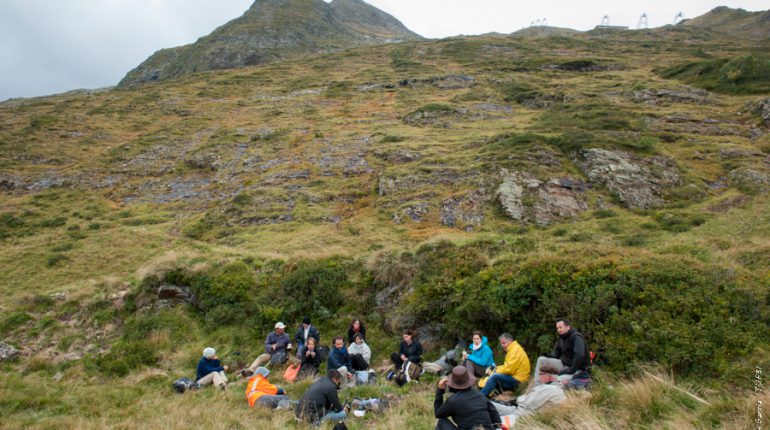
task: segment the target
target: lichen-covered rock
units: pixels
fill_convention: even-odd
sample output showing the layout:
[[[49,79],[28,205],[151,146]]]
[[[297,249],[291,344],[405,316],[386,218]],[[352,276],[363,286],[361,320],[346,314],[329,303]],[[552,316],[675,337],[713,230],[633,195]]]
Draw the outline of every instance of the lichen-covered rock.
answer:
[[[765,99],[754,103],[752,103],[749,107],[753,113],[758,114],[763,120],[764,124],[770,126],[770,98]]]
[[[462,227],[468,231],[472,230],[475,226],[480,226],[484,219],[483,210],[485,203],[491,199],[483,189],[479,189],[468,193],[459,197],[454,197],[444,200],[441,205],[441,213],[440,218],[442,224],[452,227]]]
[[[10,360],[14,358],[20,354],[20,351],[8,344],[4,342],[0,341],[0,362]]]
[[[659,207],[664,203],[663,195],[665,190],[681,184],[679,172],[675,161],[667,157],[659,156],[647,158],[643,158],[625,151],[615,151],[595,148],[581,151],[577,159],[578,164],[591,183],[603,185],[629,208],[640,209]]]
[[[708,91],[692,88],[684,88],[679,90],[661,89],[645,89],[634,92],[634,100],[638,102],[643,102],[648,104],[655,105],[674,103],[701,104],[712,104],[713,102]]]
[[[731,171],[728,175],[730,185],[733,186],[746,189],[751,191],[766,192],[770,189],[770,175],[767,171],[756,168],[741,167]]]
[[[394,213],[393,218],[393,222],[397,224],[401,224],[405,218],[407,218],[414,222],[421,222],[424,220],[424,216],[428,214],[430,207],[429,203],[425,202],[419,202],[417,203],[408,205],[402,208],[400,212]]]
[[[584,194],[586,186],[582,181],[566,178],[555,178],[545,181],[541,181],[528,174],[520,172],[504,173],[503,180],[497,191],[497,197],[506,213],[513,219],[524,221],[533,222],[539,225],[548,225],[560,219],[573,217],[588,209]]]

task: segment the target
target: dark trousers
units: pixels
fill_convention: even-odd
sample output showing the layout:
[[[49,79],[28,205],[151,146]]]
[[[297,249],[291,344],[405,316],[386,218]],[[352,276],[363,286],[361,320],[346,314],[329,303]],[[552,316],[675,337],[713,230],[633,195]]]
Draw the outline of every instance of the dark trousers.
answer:
[[[479,365],[469,360],[464,361],[464,366],[467,368],[468,372],[478,378],[485,376],[486,368]]]
[[[453,422],[446,418],[440,418],[438,421],[435,429],[438,430],[458,430],[458,428]]]
[[[369,365],[361,354],[354,354],[350,356],[352,368],[356,371],[363,371],[368,369]]]
[[[404,362],[401,358],[399,353],[395,352],[391,354],[391,359],[396,368],[397,369],[401,369],[402,365],[403,366]],[[414,363],[419,364],[420,360],[419,360]]]

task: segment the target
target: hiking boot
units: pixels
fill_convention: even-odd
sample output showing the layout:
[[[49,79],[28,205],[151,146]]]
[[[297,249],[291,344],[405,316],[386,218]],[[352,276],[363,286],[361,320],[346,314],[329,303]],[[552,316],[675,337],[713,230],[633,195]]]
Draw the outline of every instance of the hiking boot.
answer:
[[[392,380],[395,374],[393,371],[389,371],[387,375],[386,376],[386,380],[390,381],[391,380]]]
[[[254,372],[248,368],[246,369],[241,370],[241,377],[245,378],[253,376]]]

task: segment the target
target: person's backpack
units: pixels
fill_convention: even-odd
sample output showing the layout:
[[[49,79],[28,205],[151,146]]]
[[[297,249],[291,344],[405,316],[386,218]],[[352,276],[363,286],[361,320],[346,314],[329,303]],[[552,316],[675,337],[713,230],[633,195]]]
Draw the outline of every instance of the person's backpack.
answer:
[[[348,430],[348,428],[345,424],[345,423],[341,421],[335,424],[332,430]]]
[[[405,372],[407,376],[407,381],[417,381],[423,372],[422,366],[419,365],[419,364],[407,361],[405,368]]]
[[[197,383],[193,381],[187,377],[183,377],[178,379],[172,384],[173,388],[177,393],[181,394],[189,390],[197,389]]]
[[[282,364],[287,361],[288,357],[288,354],[284,351],[275,351],[271,356],[270,360],[271,364],[275,365],[279,365]]]
[[[316,348],[318,359],[322,362],[326,361],[330,352],[330,348],[327,346],[321,345]]]
[[[298,365],[289,365],[286,369],[283,375],[283,379],[288,382],[292,383],[296,380],[299,373],[301,369],[301,365],[297,364]]]

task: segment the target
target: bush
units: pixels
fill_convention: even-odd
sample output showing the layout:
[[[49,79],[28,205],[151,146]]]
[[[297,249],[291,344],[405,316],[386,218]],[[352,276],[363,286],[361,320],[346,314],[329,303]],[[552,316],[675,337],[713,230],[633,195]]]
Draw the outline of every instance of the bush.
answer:
[[[114,344],[109,352],[98,355],[94,361],[96,368],[106,374],[121,377],[125,376],[131,371],[140,367],[156,365],[159,359],[156,348],[150,342],[145,340],[131,341],[121,340]]]
[[[297,319],[305,315],[318,316],[322,318],[327,318],[335,314],[338,309],[343,303],[343,291],[348,288],[351,284],[347,274],[349,263],[340,258],[330,258],[317,260],[303,260],[288,266],[280,282],[284,298],[284,308],[287,319]]]
[[[489,267],[481,256],[453,246],[441,245],[415,255],[420,266],[411,283],[413,290],[406,300],[407,310],[404,316],[417,326],[441,322],[443,338],[449,342],[478,328],[491,335],[507,331],[513,332],[532,358],[549,351],[556,339],[552,322],[558,317],[567,317],[586,336],[590,348],[605,357],[611,369],[621,371],[633,370],[637,363],[658,363],[680,374],[703,375],[716,378],[728,377],[735,363],[751,355],[755,349],[769,344],[763,331],[770,319],[767,285],[759,285],[759,279],[736,274],[733,270],[703,265],[680,256],[618,261],[614,256],[581,264],[571,258],[540,258],[530,261],[501,260]]]
[[[684,232],[701,225],[706,222],[706,217],[701,214],[675,213],[671,212],[663,212],[655,215],[655,219],[663,230],[674,232]]]
[[[770,57],[764,54],[750,54],[730,59],[718,59],[684,63],[668,68],[654,70],[658,75],[668,79],[676,79],[712,91],[733,94],[762,94],[770,92]]]
[[[405,140],[405,138],[401,136],[391,135],[387,135],[382,138],[381,143],[394,143],[401,142]]]
[[[198,300],[199,306],[202,310],[207,311],[219,306],[242,306],[250,304],[257,293],[256,281],[249,267],[243,261],[237,261],[219,267],[213,270],[213,273],[199,277],[192,282],[194,291]],[[171,276],[185,276],[178,272]]]

